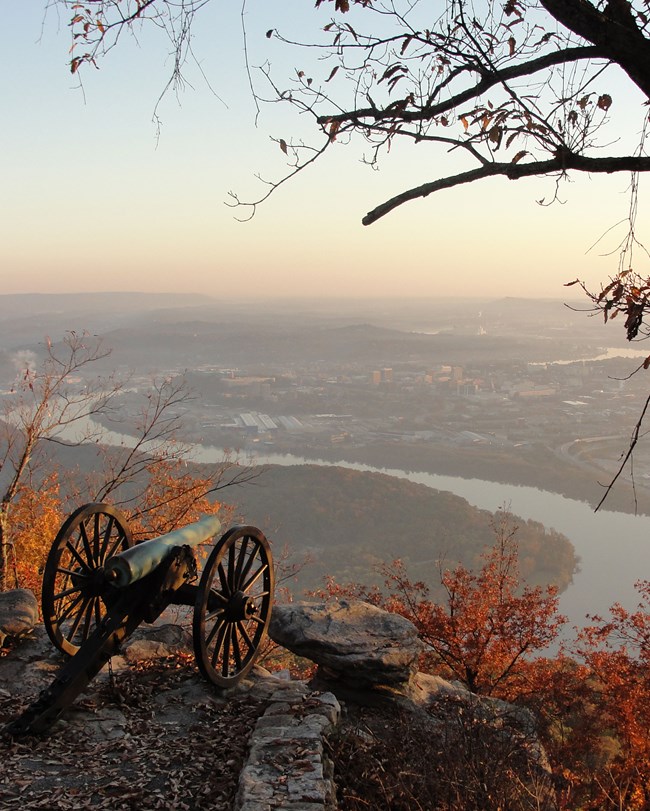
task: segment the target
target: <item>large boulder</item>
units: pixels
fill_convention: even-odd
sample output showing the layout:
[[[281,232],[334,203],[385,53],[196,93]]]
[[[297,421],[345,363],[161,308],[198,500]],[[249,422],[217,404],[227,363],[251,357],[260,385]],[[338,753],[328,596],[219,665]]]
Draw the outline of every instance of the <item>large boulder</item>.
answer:
[[[423,647],[414,625],[406,619],[363,602],[340,602],[334,605],[302,602],[275,606],[268,632],[273,640],[289,650],[318,664],[318,679],[336,688],[346,688],[361,692],[397,694],[408,692],[410,683],[417,671],[418,660]]]
[[[0,645],[2,645],[6,637],[20,637],[32,632],[38,620],[38,603],[33,593],[26,589],[17,589],[0,593]]]

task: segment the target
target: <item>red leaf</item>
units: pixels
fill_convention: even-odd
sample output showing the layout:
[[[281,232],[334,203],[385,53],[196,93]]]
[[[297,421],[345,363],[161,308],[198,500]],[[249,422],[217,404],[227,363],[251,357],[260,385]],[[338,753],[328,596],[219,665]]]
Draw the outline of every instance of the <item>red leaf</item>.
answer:
[[[285,155],[288,154],[288,150],[286,141],[283,139],[279,139],[279,145],[281,149],[284,153]]]
[[[610,95],[606,94],[602,94],[599,98],[597,104],[598,107],[606,112],[612,104],[612,99]]]

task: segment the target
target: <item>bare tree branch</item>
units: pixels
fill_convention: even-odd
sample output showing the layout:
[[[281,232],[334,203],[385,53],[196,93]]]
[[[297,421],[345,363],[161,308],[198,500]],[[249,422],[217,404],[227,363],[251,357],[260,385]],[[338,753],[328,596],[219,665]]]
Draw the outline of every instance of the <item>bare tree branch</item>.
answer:
[[[603,495],[595,509],[596,513],[603,504],[617,481],[622,474],[628,462],[632,456],[640,437],[641,428],[650,404],[650,394],[646,400],[640,416],[634,428],[627,451],[623,457],[618,469],[615,475],[607,486]]]
[[[362,220],[363,225],[370,225],[404,203],[423,197],[440,190],[472,182],[489,177],[501,175],[513,181],[524,177],[548,175],[557,172],[565,172],[570,169],[588,172],[609,173],[623,171],[650,171],[650,157],[627,156],[623,157],[593,158],[567,153],[550,160],[528,163],[490,163],[473,170],[427,183],[399,194],[369,212]]]
[[[537,72],[553,66],[569,63],[584,59],[592,59],[605,56],[600,49],[593,46],[580,46],[549,53],[534,60],[498,70],[490,71],[479,65],[473,68],[475,72],[481,72],[481,80],[470,88],[436,104],[428,104],[418,110],[396,110],[394,106],[382,109],[366,108],[335,114],[318,116],[317,120],[318,124],[327,124],[336,121],[340,123],[351,121],[361,125],[363,119],[380,120],[397,118],[401,121],[410,122],[428,120],[452,110],[480,96],[494,87],[516,78],[532,75]]]

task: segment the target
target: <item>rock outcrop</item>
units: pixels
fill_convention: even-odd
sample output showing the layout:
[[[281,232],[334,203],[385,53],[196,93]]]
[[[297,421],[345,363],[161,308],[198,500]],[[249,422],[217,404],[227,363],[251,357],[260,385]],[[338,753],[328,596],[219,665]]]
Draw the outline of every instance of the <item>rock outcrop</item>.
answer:
[[[321,603],[293,603],[275,608],[269,631],[273,640],[300,656],[305,657],[319,665],[312,687],[331,690],[337,697],[358,705],[400,707],[407,717],[405,732],[417,729],[427,740],[439,740],[450,770],[461,767],[468,752],[479,753],[486,764],[493,755],[496,763],[506,754],[517,763],[518,779],[543,811],[554,811],[556,804],[548,761],[537,737],[534,718],[529,711],[503,701],[473,694],[464,685],[417,671],[418,660],[423,646],[412,623],[400,616],[393,615],[366,603],[342,601],[332,606]],[[360,738],[358,746],[363,749],[364,741]]]
[[[140,808],[161,807],[142,803],[150,785],[163,786],[161,797],[183,779],[199,808],[227,808],[237,811],[319,811],[335,809],[335,779],[323,739],[341,721],[340,699],[346,701],[348,714],[355,705],[380,706],[380,713],[399,711],[407,737],[419,729],[424,742],[438,741],[438,760],[445,755],[450,763],[422,764],[423,770],[463,769],[464,746],[474,752],[479,746],[486,762],[499,749],[515,750],[519,781],[535,790],[539,809],[554,811],[556,805],[545,754],[535,735],[535,720],[527,711],[470,693],[463,685],[416,672],[422,645],[411,622],[367,604],[342,602],[335,605],[296,603],[275,607],[270,630],[272,640],[318,665],[317,677],[311,683],[275,676],[257,667],[229,697],[220,696],[190,668],[179,666],[176,658],[160,668],[153,688],[145,662],[191,651],[189,632],[175,624],[140,628],[111,662],[111,672],[128,676],[122,688],[113,686],[112,674],[104,672],[56,725],[52,738],[63,743],[79,741],[83,750],[101,751],[110,766],[111,785],[138,785]],[[33,625],[29,596],[15,593],[4,601],[10,606],[12,637],[18,637],[8,655],[0,656],[0,713],[6,722],[50,684],[62,664],[62,656],[52,648],[42,625]],[[51,747],[43,747],[28,764],[40,774],[59,768],[61,785],[70,788],[70,803],[56,806],[70,809],[101,777],[101,772],[84,774],[64,752],[55,768]],[[5,782],[0,776],[0,805],[9,809],[38,807],[47,790],[7,751],[7,761],[25,788],[3,790]],[[214,765],[206,761],[205,750],[210,747],[218,761],[238,747],[243,758],[229,778],[222,775],[216,783],[230,781],[235,790],[225,807],[195,781],[215,781]],[[129,764],[158,763],[162,767],[139,783]],[[249,721],[247,739],[239,746],[237,706]],[[361,727],[351,723],[347,735],[359,734],[359,752],[368,744]],[[220,721],[220,712],[231,711],[230,720]],[[217,726],[224,741],[213,740]],[[29,796],[37,805],[24,805]]]
[[[38,620],[39,613],[38,604],[34,595],[31,591],[24,589],[17,589],[0,593],[0,646],[7,637],[12,638],[20,637],[30,633],[34,628]]]
[[[275,642],[318,665],[318,681],[338,686],[339,691],[377,696],[409,693],[423,647],[413,623],[398,615],[391,614],[367,603],[342,601],[332,606],[321,603],[292,603],[275,607],[268,632]]]

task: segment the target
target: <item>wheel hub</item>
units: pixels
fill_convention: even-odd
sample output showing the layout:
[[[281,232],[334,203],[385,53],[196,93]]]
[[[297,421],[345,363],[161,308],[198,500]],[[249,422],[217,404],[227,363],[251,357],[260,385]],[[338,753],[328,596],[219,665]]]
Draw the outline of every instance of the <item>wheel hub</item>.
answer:
[[[232,622],[241,621],[253,617],[257,612],[257,607],[253,599],[241,591],[237,591],[230,599],[226,611],[226,616],[228,620]]]
[[[89,573],[79,569],[69,577],[73,586],[82,592],[88,597],[100,596],[103,592],[106,586],[106,580],[103,565],[94,569]]]

